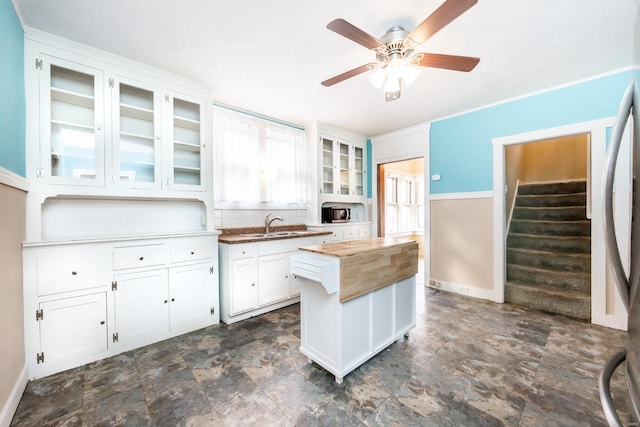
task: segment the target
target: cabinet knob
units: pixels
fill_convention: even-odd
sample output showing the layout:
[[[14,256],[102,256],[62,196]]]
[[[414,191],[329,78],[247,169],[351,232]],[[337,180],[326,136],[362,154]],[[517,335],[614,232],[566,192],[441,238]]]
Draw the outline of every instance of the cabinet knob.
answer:
[[[171,298],[171,302],[174,302],[175,300],[175,298]]]
[[[289,276],[287,275],[285,275],[285,279],[289,278]]]
[[[254,284],[253,282],[251,286],[254,287],[255,286],[255,282]]]
[[[191,251],[190,254],[193,255],[196,253],[193,251]]]
[[[168,304],[168,300],[164,300],[165,305],[167,302]]]
[[[143,261],[144,257],[140,257],[139,260],[142,261]]]
[[[76,276],[78,274],[77,271],[73,271],[70,273],[74,276]]]
[[[100,321],[100,325],[104,325],[105,323],[104,319],[103,321]]]
[[[97,130],[101,131],[102,130],[102,126],[100,125],[98,125],[97,128]]]

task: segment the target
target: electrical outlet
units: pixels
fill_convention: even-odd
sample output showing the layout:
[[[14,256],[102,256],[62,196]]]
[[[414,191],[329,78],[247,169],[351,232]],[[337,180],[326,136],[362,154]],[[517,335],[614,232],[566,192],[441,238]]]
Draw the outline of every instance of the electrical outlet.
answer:
[[[469,294],[469,287],[466,287],[462,286],[460,287],[459,288],[459,292],[463,294]]]
[[[435,288],[439,288],[441,287],[441,283],[438,281],[433,280],[429,280],[429,286]]]

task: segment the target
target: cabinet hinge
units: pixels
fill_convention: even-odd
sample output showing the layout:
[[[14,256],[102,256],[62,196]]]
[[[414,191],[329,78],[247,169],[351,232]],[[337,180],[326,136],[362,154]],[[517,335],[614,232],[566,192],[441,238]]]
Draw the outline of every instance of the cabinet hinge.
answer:
[[[43,311],[41,308],[40,310],[36,310],[36,321],[44,319],[43,318]]]
[[[117,290],[117,281],[112,281],[111,288],[112,292],[113,291]]]
[[[36,58],[35,63],[35,67],[38,69],[42,70],[42,60],[38,58]]]
[[[114,343],[118,342],[119,338],[119,337],[118,333],[114,333],[113,335],[112,333],[112,337],[113,343]]]
[[[211,275],[214,274],[214,268],[212,265],[210,268],[210,273]]]
[[[36,354],[36,358],[37,364],[44,363],[44,352],[40,353],[38,353]]]
[[[41,168],[36,168],[36,177],[42,177],[43,175],[43,169]]]
[[[216,308],[212,307],[210,309],[210,314],[213,315],[215,314],[215,309]]]
[[[170,102],[170,98],[169,94],[165,94],[165,102]]]
[[[114,80],[113,78],[109,78],[108,83],[109,83],[109,87],[112,88],[114,88]]]

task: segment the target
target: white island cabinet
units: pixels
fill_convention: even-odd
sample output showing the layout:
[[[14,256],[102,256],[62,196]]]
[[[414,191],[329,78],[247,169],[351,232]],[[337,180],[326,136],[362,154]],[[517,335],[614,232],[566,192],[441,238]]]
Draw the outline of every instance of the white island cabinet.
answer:
[[[301,288],[301,353],[335,375],[336,382],[341,383],[345,376],[411,330],[416,323],[415,306],[416,298],[415,275],[417,271],[418,247],[416,242],[400,239],[373,238],[305,247],[301,247],[301,253],[291,258],[291,273]]]
[[[148,237],[102,239],[96,240],[24,243],[25,342],[29,378],[37,378],[87,363],[207,326],[219,323],[217,243],[218,231]]]

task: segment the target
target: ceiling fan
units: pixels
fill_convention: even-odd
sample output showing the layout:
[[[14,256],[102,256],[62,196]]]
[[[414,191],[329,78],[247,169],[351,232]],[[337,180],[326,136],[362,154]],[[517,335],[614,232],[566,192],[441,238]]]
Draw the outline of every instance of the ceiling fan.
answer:
[[[420,45],[476,4],[478,0],[447,0],[411,32],[406,31],[402,26],[395,26],[389,29],[380,40],[361,30],[340,17],[328,23],[327,28],[375,52],[376,56],[376,62],[363,65],[323,81],[322,85],[328,87],[365,72],[371,70],[370,79],[373,85],[384,90],[386,102],[400,98],[402,84],[409,85],[419,74],[418,67],[432,67],[467,72],[472,71],[481,59],[473,57],[427,53],[414,53],[414,49]]]

